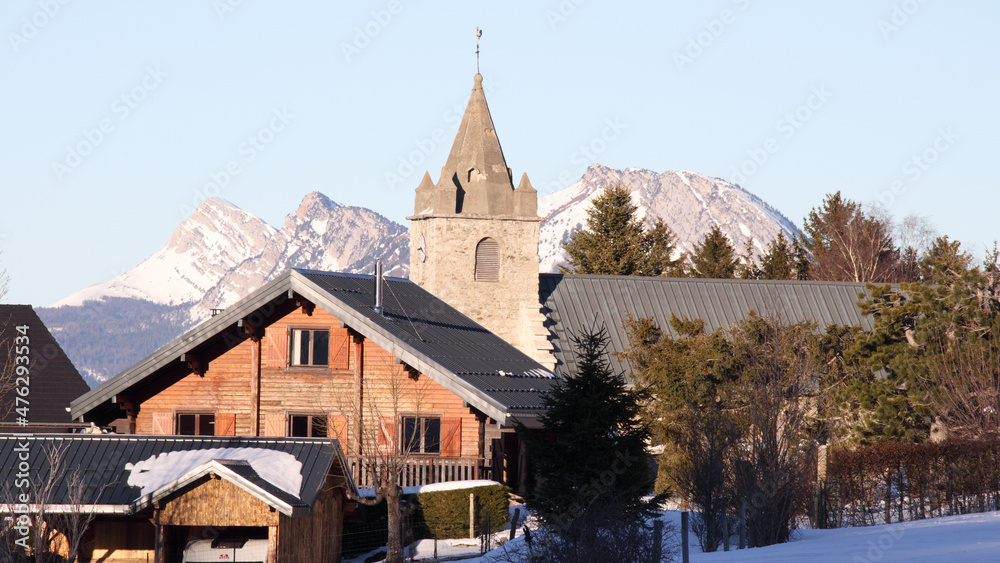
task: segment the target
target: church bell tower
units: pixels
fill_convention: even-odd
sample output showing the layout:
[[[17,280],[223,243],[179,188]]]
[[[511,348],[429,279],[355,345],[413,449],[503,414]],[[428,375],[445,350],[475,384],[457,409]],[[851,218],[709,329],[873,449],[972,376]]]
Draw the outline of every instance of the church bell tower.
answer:
[[[414,215],[410,217],[410,279],[546,366],[553,367],[554,361],[539,301],[539,226],[542,218],[537,215],[537,193],[524,173],[515,189],[511,170],[507,166],[486,101],[481,74],[476,73],[471,96],[449,155],[436,185],[427,172],[416,189]]]

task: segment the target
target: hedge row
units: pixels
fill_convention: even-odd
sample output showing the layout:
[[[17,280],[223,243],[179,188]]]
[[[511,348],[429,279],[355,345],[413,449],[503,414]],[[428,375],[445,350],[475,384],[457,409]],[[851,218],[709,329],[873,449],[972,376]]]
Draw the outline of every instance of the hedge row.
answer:
[[[475,501],[475,531],[477,536],[502,530],[506,524],[508,517],[508,488],[501,485],[490,485],[480,487],[423,493],[418,493],[412,496],[417,508],[414,526],[418,538],[435,538],[439,539],[468,537],[469,529],[469,495],[473,493]]]
[[[469,537],[469,493],[475,494],[476,525],[475,530],[477,536],[487,533],[494,533],[503,529],[508,520],[508,488],[500,484],[480,487],[404,495],[403,499],[413,506],[413,511],[408,517],[404,517],[404,544],[419,539],[444,539]],[[385,545],[387,534],[387,507],[384,501],[375,506],[360,505],[363,523],[344,523],[344,557],[348,558]]]
[[[1000,510],[1000,440],[981,441],[977,440],[955,442],[912,444],[893,442],[881,443],[855,449],[839,448],[829,452],[826,483],[821,484],[820,492],[825,513],[824,524],[831,527],[872,525],[947,515]]]

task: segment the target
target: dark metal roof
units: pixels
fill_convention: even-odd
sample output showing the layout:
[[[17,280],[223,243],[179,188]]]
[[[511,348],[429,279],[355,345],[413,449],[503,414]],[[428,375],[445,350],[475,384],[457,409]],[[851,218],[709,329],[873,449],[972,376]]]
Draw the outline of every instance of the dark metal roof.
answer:
[[[298,272],[328,296],[338,301],[359,317],[362,327],[354,326],[335,311],[330,312],[398,356],[406,356],[409,350],[419,359],[412,366],[431,377],[447,375],[440,383],[454,392],[468,389],[496,404],[509,414],[528,414],[521,411],[536,411],[542,408],[542,395],[558,381],[551,372],[510,344],[409,280],[390,278],[385,279],[382,315],[374,311],[374,280],[372,276],[346,275],[304,270]],[[387,344],[378,343],[377,332],[382,332],[391,338]],[[503,417],[492,416],[497,420],[503,421]]]
[[[731,326],[746,318],[750,310],[791,323],[804,321],[813,322],[821,329],[831,325],[858,325],[867,330],[872,329],[872,318],[861,314],[857,305],[859,294],[866,293],[866,284],[860,283],[708,279],[548,274],[540,274],[540,296],[552,335],[560,375],[570,374],[576,369],[569,337],[597,324],[606,326],[610,334],[609,352],[614,369],[627,372],[627,367],[615,353],[625,351],[629,344],[622,324],[630,313],[634,318],[652,317],[666,334],[674,334],[669,322],[672,315],[705,321],[705,331]]]
[[[12,477],[7,486],[14,485],[13,476],[22,470],[21,461],[27,461],[30,466],[27,473],[33,481],[47,482],[52,472],[48,453],[55,452],[62,460],[64,471],[56,475],[52,496],[46,502],[50,505],[71,505],[68,481],[71,475],[80,474],[85,480],[85,492],[80,504],[116,507],[121,511],[139,499],[140,488],[128,486],[129,471],[127,466],[164,453],[219,448],[257,448],[289,453],[302,464],[302,485],[296,500],[267,482],[248,466],[244,469],[229,463],[227,467],[272,495],[295,506],[312,506],[336,458],[343,473],[344,459],[337,441],[327,439],[228,437],[201,437],[63,434],[59,435],[18,436],[14,435],[0,436],[0,471]],[[349,486],[353,487],[352,481],[347,477]],[[41,499],[32,498],[32,504]]]
[[[72,403],[72,415],[76,418],[100,409],[107,409],[116,394],[125,393],[177,360],[181,355],[212,341],[235,337],[237,323],[268,307],[280,307],[292,292],[309,300],[404,362],[437,382],[496,421],[506,425],[508,416],[533,417],[542,409],[541,395],[559,380],[554,374],[520,351],[414,283],[404,279],[385,278],[383,313],[374,312],[374,277],[370,276],[305,270],[289,270],[217,315],[209,319]]]
[[[13,373],[13,368],[6,365],[7,361],[14,362],[17,356],[16,349],[26,342],[29,360],[28,412],[27,421],[38,423],[68,423],[72,420],[66,410],[72,400],[90,390],[88,386],[30,305],[0,305],[0,373]],[[11,427],[19,415],[15,410],[15,390],[12,385],[4,385],[0,394],[0,412],[6,427]],[[18,325],[27,327],[24,335],[17,331]],[[27,335],[28,339],[19,341],[15,338]]]

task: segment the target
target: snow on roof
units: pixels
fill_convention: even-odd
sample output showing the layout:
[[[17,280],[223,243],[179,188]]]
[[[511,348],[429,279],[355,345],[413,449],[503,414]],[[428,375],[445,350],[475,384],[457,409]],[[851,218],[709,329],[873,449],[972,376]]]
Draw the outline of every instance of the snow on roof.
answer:
[[[302,481],[302,464],[292,454],[260,448],[247,448],[218,448],[199,450],[184,450],[163,453],[133,464],[126,464],[125,469],[130,471],[128,486],[141,487],[141,496],[145,496],[177,480],[193,470],[213,460],[240,460],[248,462],[258,475],[276,487],[294,496],[299,497]]]
[[[412,494],[433,492],[498,485],[502,483],[490,480],[464,480],[460,481],[453,481],[420,486],[402,487],[403,494]],[[358,495],[362,497],[376,497],[374,489],[368,488],[358,490]]]

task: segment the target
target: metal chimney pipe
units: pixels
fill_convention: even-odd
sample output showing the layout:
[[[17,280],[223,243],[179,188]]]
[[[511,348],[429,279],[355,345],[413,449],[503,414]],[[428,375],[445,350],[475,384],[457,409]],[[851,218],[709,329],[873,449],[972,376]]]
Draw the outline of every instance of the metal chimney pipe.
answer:
[[[375,302],[374,311],[381,316],[383,313],[383,291],[382,287],[383,283],[383,265],[381,259],[376,261],[375,272]]]

